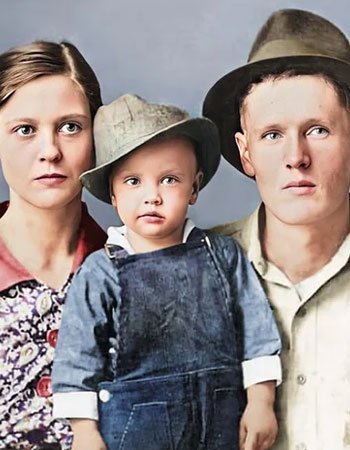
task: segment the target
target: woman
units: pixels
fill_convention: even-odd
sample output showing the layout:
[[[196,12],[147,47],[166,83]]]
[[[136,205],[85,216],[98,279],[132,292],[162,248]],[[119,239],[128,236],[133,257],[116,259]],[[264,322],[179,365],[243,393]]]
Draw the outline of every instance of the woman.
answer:
[[[66,449],[70,447],[71,438],[68,426],[52,420],[50,372],[62,307],[73,273],[88,253],[101,247],[105,240],[105,234],[88,214],[81,200],[80,174],[91,166],[93,158],[92,119],[101,102],[99,85],[94,72],[76,48],[72,44],[40,41],[0,54],[0,159],[4,176],[9,186],[9,202],[0,206],[0,443],[0,449]]]

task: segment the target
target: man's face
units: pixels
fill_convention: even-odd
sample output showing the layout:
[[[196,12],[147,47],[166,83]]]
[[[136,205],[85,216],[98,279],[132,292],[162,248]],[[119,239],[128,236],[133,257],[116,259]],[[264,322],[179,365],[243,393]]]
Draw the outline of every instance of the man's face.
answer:
[[[350,113],[340,103],[334,88],[323,77],[312,75],[302,75],[293,77],[268,80],[254,86],[243,103],[241,120],[243,133],[236,133],[235,138],[240,150],[241,158],[244,169],[247,174],[255,177],[261,196],[266,208],[266,215],[271,214],[279,221],[293,225],[313,224],[342,212],[348,207],[348,196],[350,177]]]

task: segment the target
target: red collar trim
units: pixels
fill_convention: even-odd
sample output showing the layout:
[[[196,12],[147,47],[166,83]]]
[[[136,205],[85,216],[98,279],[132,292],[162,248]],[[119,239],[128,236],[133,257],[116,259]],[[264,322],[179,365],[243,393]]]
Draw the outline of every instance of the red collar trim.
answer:
[[[74,273],[88,255],[94,251],[102,248],[106,241],[106,234],[89,214],[86,206],[83,202],[82,213],[82,217],[79,234],[78,241],[72,268],[71,273]],[[35,279],[15,258],[9,251],[0,238],[0,292],[9,288],[12,286],[25,281],[33,280]],[[9,202],[4,202],[0,204],[0,217],[4,214],[7,209]]]

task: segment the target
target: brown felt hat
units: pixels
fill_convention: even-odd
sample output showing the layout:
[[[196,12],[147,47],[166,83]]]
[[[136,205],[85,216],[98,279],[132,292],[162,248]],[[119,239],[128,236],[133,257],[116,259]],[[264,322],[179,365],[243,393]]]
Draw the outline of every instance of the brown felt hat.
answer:
[[[294,70],[296,74],[318,73],[326,75],[336,80],[343,85],[350,86],[350,47],[348,39],[335,25],[322,17],[307,11],[292,9],[283,9],[272,14],[258,33],[248,58],[247,64],[230,72],[217,81],[207,94],[203,106],[203,115],[209,118],[218,126],[221,140],[221,151],[226,160],[243,173],[238,148],[235,142],[234,135],[237,131],[241,131],[240,120],[240,102],[242,97],[251,83],[259,82],[265,75],[277,75],[290,70]]]
[[[200,190],[206,185],[215,173],[218,167],[220,159],[220,147],[218,129],[211,120],[201,117],[192,119],[187,112],[175,106],[151,103],[134,94],[125,94],[108,105],[101,106],[98,110],[94,120],[94,136],[96,156],[96,164],[94,168],[83,173],[80,178],[84,186],[96,197],[104,202],[111,203],[110,194],[109,177],[113,164],[139,147],[157,137],[174,137],[183,136],[192,139],[196,146],[196,152],[200,167],[203,172],[203,177]]]

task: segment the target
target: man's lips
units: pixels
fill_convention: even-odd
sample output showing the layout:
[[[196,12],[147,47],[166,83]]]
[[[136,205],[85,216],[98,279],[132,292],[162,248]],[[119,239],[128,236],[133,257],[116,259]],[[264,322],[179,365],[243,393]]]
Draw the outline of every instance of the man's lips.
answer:
[[[315,191],[316,185],[310,181],[308,180],[301,180],[297,181],[293,181],[287,184],[283,187],[283,190],[285,190],[290,193],[299,196],[310,195],[314,193]]]
[[[299,181],[293,181],[284,186],[283,189],[293,188],[310,187],[315,187],[315,184],[307,180],[301,180]]]

